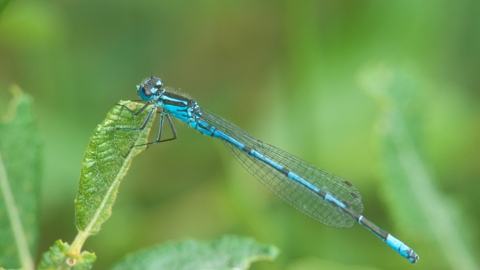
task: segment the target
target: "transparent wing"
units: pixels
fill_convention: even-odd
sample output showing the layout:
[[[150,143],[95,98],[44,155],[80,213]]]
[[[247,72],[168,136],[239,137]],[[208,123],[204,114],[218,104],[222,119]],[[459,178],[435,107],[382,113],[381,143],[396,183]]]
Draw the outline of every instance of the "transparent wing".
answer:
[[[358,189],[349,182],[333,174],[306,162],[280,149],[254,138],[252,136],[226,120],[207,111],[201,109],[202,114],[201,118],[221,131],[279,164],[285,168],[295,173],[321,190],[331,195],[340,201],[344,202],[347,206],[359,213],[363,212],[363,206]],[[242,151],[229,143],[224,142],[227,147],[239,162],[256,178],[278,196],[301,212],[326,225],[340,228],[352,226],[355,221],[353,218],[331,203],[326,201],[316,193],[308,188],[289,178],[263,162],[246,154]]]

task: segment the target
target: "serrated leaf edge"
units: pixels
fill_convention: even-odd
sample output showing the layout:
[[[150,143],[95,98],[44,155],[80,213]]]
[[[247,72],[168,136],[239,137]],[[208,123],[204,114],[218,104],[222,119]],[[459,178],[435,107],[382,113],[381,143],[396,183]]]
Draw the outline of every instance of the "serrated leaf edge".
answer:
[[[101,202],[100,207],[97,208],[93,217],[85,228],[84,230],[79,230],[79,231],[67,253],[73,256],[78,256],[84,243],[89,236],[93,234],[91,232],[95,225],[99,219],[103,210],[107,204],[108,199],[113,192],[115,192],[117,186],[121,180],[125,175],[134,156],[135,156],[148,147],[137,147],[131,149],[126,157],[125,157],[120,170],[118,172],[115,179],[109,187],[107,192]],[[140,133],[136,140],[136,142],[142,139],[142,135]],[[99,125],[98,129],[104,129],[104,124]],[[141,132],[149,132],[149,129],[146,129]],[[153,117],[150,121],[154,121]]]

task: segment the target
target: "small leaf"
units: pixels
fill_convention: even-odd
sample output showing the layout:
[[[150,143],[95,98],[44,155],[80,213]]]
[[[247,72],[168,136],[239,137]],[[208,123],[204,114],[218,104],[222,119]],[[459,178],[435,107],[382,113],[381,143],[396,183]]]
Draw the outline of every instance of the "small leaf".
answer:
[[[151,117],[150,121],[146,128],[142,131],[128,130],[115,130],[120,127],[127,128],[137,128],[141,126],[145,120],[148,114],[148,109],[143,112],[137,117],[131,111],[138,111],[144,104],[135,103],[128,101],[122,101],[111,110],[102,124],[98,125],[91,139],[83,160],[78,194],[75,201],[76,207],[76,221],[77,229],[86,236],[98,233],[102,224],[110,217],[112,209],[120,183],[127,171],[131,163],[132,158],[147,147],[134,147],[132,146],[146,143],[149,131],[154,117]]]
[[[40,186],[41,164],[40,160],[41,154],[41,145],[34,118],[32,98],[24,93],[17,87],[12,87],[14,96],[10,104],[10,109],[0,122],[0,266],[14,268],[33,269],[33,256],[36,252],[38,240],[38,213]]]
[[[200,242],[192,240],[188,240],[176,243],[170,243],[144,250],[130,255],[115,265],[112,270],[132,270],[136,269],[143,270],[171,269],[180,270],[219,270],[236,269],[234,270],[248,269],[251,262],[262,260],[273,260],[279,253],[278,249],[274,246],[257,243],[253,238],[234,236],[223,236],[222,238],[207,242]]]
[[[84,251],[77,258],[72,258],[67,252],[70,247],[67,243],[63,243],[61,240],[57,240],[53,246],[48,251],[43,254],[42,259],[39,265],[38,270],[54,270],[59,269],[66,264],[70,266],[72,270],[82,270],[91,269],[92,266],[96,259],[96,254]]]

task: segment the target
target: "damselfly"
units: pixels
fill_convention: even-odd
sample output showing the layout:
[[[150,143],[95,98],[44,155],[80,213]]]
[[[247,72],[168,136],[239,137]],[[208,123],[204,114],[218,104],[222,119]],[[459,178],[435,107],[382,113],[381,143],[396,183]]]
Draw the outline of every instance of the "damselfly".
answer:
[[[358,189],[350,182],[300,159],[282,150],[257,139],[228,121],[203,109],[194,100],[166,90],[160,78],[152,76],[136,87],[138,94],[146,103],[138,112],[131,112],[138,115],[147,108],[152,107],[143,125],[138,128],[116,128],[122,130],[143,130],[154,113],[158,109],[160,113],[160,125],[157,140],[143,145],[153,144],[175,139],[176,133],[170,116],[177,118],[203,134],[222,140],[238,161],[256,178],[282,199],[306,215],[326,225],[339,228],[350,227],[355,222],[359,223],[412,263],[416,263],[419,258],[417,254],[405,244],[362,216],[363,206]],[[168,139],[161,139],[164,119],[166,118],[173,132],[173,137]]]

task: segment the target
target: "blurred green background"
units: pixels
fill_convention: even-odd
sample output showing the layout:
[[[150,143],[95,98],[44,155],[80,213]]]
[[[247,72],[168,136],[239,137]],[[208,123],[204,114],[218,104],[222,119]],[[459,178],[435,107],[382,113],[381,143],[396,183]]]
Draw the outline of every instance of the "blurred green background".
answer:
[[[8,87],[15,83],[34,97],[40,132],[45,142],[44,183],[42,193],[41,252],[45,251],[57,238],[72,243],[76,233],[73,201],[76,195],[81,163],[90,135],[117,101],[137,98],[134,86],[150,75],[160,76],[164,82],[195,99],[202,107],[231,121],[253,135],[353,182],[362,193],[366,217],[405,242],[421,256],[416,269],[477,269],[479,252],[480,124],[480,2],[472,0],[450,1],[166,1],[47,1],[13,0],[0,15],[0,113],[4,113],[10,95]],[[100,234],[87,240],[84,249],[97,253],[96,269],[106,269],[125,254],[155,244],[192,238],[209,239],[228,233],[253,236],[260,242],[276,244],[282,252],[274,262],[255,263],[251,269],[404,269],[412,266],[360,226],[340,230],[324,226],[299,213],[271,193],[238,164],[221,142],[200,135],[186,125],[176,122],[178,140],[152,147],[136,158],[121,186],[113,212]]]

